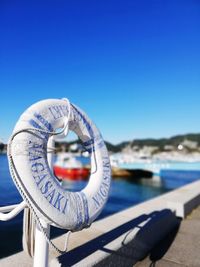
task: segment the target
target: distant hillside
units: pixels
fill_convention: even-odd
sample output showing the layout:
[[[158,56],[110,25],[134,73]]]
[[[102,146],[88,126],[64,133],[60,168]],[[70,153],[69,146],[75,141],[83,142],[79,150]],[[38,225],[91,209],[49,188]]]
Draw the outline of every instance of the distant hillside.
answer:
[[[119,145],[114,145],[109,142],[105,141],[106,146],[109,152],[110,151],[116,153],[120,151],[119,147],[117,146]]]
[[[0,154],[5,154],[7,150],[7,144],[5,144],[1,142],[0,143]]]
[[[128,147],[131,148],[140,150],[144,147],[156,147],[158,151],[161,151],[169,149],[177,148],[177,146],[181,144],[191,150],[195,150],[200,148],[200,134],[186,134],[182,135],[178,135],[168,138],[155,139],[151,138],[143,139],[135,139],[131,141],[127,141],[119,143],[120,144],[115,145],[109,142],[105,142],[107,147],[110,152],[115,152],[113,153],[119,152]],[[77,141],[70,142],[66,143],[67,142],[61,143],[57,143],[58,148],[59,147],[63,146],[64,147],[68,150],[69,146],[76,143],[80,144],[81,142],[77,140]]]
[[[140,140],[138,139],[134,140],[133,144],[135,145],[142,146],[157,146],[162,149],[165,145],[169,145],[176,146],[182,143],[186,140],[191,140],[189,141],[197,142],[198,146],[200,145],[200,134],[187,134],[183,135],[179,135],[168,138],[156,139],[146,139]]]
[[[118,151],[120,151],[126,147],[128,146],[133,147],[138,147],[139,149],[146,146],[147,147],[157,147],[159,151],[166,150],[166,147],[176,147],[181,144],[182,144],[189,148],[195,148],[193,149],[200,147],[200,134],[185,134],[183,135],[178,135],[168,138],[155,139],[151,138],[143,139],[135,139],[131,141],[127,142],[123,142],[119,144],[116,145]]]

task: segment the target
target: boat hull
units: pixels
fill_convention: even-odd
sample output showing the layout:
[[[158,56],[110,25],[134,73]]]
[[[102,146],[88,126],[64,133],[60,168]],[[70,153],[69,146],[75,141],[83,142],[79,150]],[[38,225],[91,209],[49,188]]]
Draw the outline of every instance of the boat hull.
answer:
[[[112,177],[119,177],[129,179],[129,178],[132,179],[148,178],[152,178],[153,174],[152,172],[146,170],[138,169],[126,169],[114,167],[112,169]]]
[[[76,181],[81,180],[87,180],[89,176],[90,172],[88,168],[65,168],[57,166],[54,166],[54,173],[56,176],[62,180],[64,179]]]

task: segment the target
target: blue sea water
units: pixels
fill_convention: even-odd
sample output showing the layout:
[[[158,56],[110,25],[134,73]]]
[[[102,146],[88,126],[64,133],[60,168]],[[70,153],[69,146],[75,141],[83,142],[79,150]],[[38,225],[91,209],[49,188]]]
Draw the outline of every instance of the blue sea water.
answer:
[[[177,187],[180,186],[180,180],[171,182],[171,180],[169,184],[165,181],[161,180],[160,183],[156,183],[151,180],[147,180],[143,179],[139,181],[129,181],[122,179],[116,179],[112,181],[109,199],[104,209],[98,219],[105,217],[109,215],[157,196]],[[7,242],[0,242],[0,258],[7,256],[16,252],[22,250],[22,226],[23,214],[21,213],[15,218],[9,221],[5,222],[0,222],[0,235],[1,241],[7,240]],[[6,155],[0,155],[0,206],[9,205],[19,203],[22,199],[17,190],[10,176],[7,159]],[[83,181],[78,182],[65,184],[68,188],[74,191],[78,191],[85,186],[87,182]],[[54,236],[63,232],[55,229],[52,231]],[[188,183],[188,180],[181,182],[181,185]]]

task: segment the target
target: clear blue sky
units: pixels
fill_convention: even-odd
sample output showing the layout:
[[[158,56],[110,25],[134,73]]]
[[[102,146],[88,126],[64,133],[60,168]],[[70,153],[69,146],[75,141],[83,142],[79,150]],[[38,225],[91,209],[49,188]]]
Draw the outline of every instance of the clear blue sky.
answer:
[[[105,139],[114,143],[135,138],[162,137],[191,132],[200,132],[200,1],[168,0],[169,1],[134,0],[108,1],[110,0],[72,1],[42,1],[16,1],[0,0],[0,94],[1,98],[0,111],[0,137],[7,141],[18,118],[23,111],[34,102],[42,99],[67,97],[74,103],[86,111],[100,129]]]

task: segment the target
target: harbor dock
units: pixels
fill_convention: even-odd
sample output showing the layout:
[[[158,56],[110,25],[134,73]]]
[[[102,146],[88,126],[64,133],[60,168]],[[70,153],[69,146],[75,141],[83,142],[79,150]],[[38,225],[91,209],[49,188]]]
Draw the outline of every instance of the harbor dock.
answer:
[[[127,209],[95,222],[90,227],[79,232],[71,233],[69,238],[68,251],[59,257],[50,247],[50,260],[49,267],[66,266],[95,266],[99,267],[104,266],[140,266],[155,266],[162,267],[191,266],[195,267],[200,266],[200,258],[199,254],[200,244],[200,235],[199,231],[200,223],[200,180],[140,204]],[[33,260],[23,252],[21,252],[0,260],[0,266],[3,267],[15,266],[28,267],[33,265]],[[66,235],[63,235],[52,240],[59,248],[63,248],[66,237]]]

